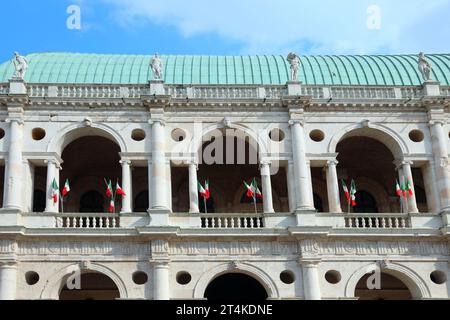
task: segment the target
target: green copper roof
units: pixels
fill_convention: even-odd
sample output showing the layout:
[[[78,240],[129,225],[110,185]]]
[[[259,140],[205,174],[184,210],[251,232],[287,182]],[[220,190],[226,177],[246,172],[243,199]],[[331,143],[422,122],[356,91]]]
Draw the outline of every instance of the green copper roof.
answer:
[[[25,77],[26,81],[30,83],[91,84],[146,84],[153,77],[150,65],[152,55],[111,55],[64,53],[37,53],[26,56],[30,65]],[[189,56],[163,55],[164,71],[164,81],[169,84],[255,84],[285,84],[289,77],[290,67],[284,56],[275,55],[253,56]],[[422,79],[417,67],[418,55],[377,55],[375,56],[301,56],[302,65],[299,80],[306,84],[316,85],[421,85]],[[440,81],[442,85],[450,85],[450,54],[426,55],[433,66],[433,79]],[[0,82],[6,82],[12,77],[14,69],[10,61],[0,64]]]

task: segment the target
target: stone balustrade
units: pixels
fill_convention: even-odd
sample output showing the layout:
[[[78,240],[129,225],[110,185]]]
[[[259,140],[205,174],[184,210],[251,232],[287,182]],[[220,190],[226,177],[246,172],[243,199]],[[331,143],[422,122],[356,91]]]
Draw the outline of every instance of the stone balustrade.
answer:
[[[408,215],[390,215],[370,214],[364,215],[361,214],[357,215],[350,215],[345,217],[345,228],[372,229],[401,229],[410,228],[410,221]]]
[[[237,85],[193,85],[189,86],[177,85],[164,85],[164,93],[175,99],[243,100],[256,99],[276,100],[288,95],[287,87],[282,85],[253,86]],[[28,95],[32,98],[54,98],[85,99],[121,99],[125,98],[138,99],[143,95],[147,95],[151,92],[149,86],[143,85],[76,85],[27,84]],[[302,85],[301,90],[302,95],[309,96],[316,100],[348,100],[352,101],[377,100],[402,100],[406,99],[417,100],[424,95],[422,86],[399,87],[361,86],[336,86]],[[441,87],[442,96],[450,96],[450,87]],[[0,94],[8,94],[8,84],[0,85]]]
[[[251,229],[265,228],[263,216],[258,215],[254,215],[246,214],[236,215],[214,214],[208,215],[201,215],[201,228],[210,229],[230,228]]]
[[[114,214],[98,213],[100,214],[80,214],[63,214],[55,215],[55,228],[72,229],[110,229],[121,228],[120,222],[120,218],[118,215]]]

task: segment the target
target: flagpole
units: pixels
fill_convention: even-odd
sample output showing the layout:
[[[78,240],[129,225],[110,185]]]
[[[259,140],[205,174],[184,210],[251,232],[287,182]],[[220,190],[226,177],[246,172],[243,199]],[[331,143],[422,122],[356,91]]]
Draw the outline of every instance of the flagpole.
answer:
[[[253,195],[254,205],[255,210],[255,214],[257,214],[257,210],[256,199],[256,189]]]
[[[206,215],[208,213],[207,210],[207,206],[206,201],[207,201],[206,197],[203,197],[204,201],[204,208]]]
[[[61,195],[61,191],[60,193],[58,189],[58,191],[59,193],[61,205],[61,213],[64,214],[63,197],[62,194]]]

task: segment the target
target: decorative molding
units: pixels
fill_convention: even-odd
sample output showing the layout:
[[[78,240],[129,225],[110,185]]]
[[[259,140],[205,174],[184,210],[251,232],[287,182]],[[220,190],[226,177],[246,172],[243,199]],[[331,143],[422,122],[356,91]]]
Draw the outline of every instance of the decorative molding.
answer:
[[[364,242],[356,241],[330,241],[302,240],[299,243],[300,256],[306,258],[324,256],[359,256],[366,255],[385,256],[389,255],[420,256],[428,256],[433,255],[446,256],[450,256],[449,244],[446,242],[422,241],[368,241]]]

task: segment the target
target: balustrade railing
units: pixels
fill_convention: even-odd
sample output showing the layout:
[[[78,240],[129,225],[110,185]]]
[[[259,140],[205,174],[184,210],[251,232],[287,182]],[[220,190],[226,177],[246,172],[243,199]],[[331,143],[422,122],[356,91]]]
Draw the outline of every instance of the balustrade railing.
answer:
[[[410,221],[408,216],[404,215],[383,215],[369,214],[365,215],[361,214],[362,215],[351,215],[345,217],[345,228],[364,229],[404,229],[410,227]]]
[[[212,215],[201,215],[201,228],[210,229],[239,229],[253,229],[264,228],[264,220],[262,216],[248,215],[225,215],[216,214]]]
[[[96,214],[77,214],[62,214],[55,217],[55,227],[63,229],[113,229],[121,227],[120,222],[120,217],[117,215],[113,215],[104,213]]]

